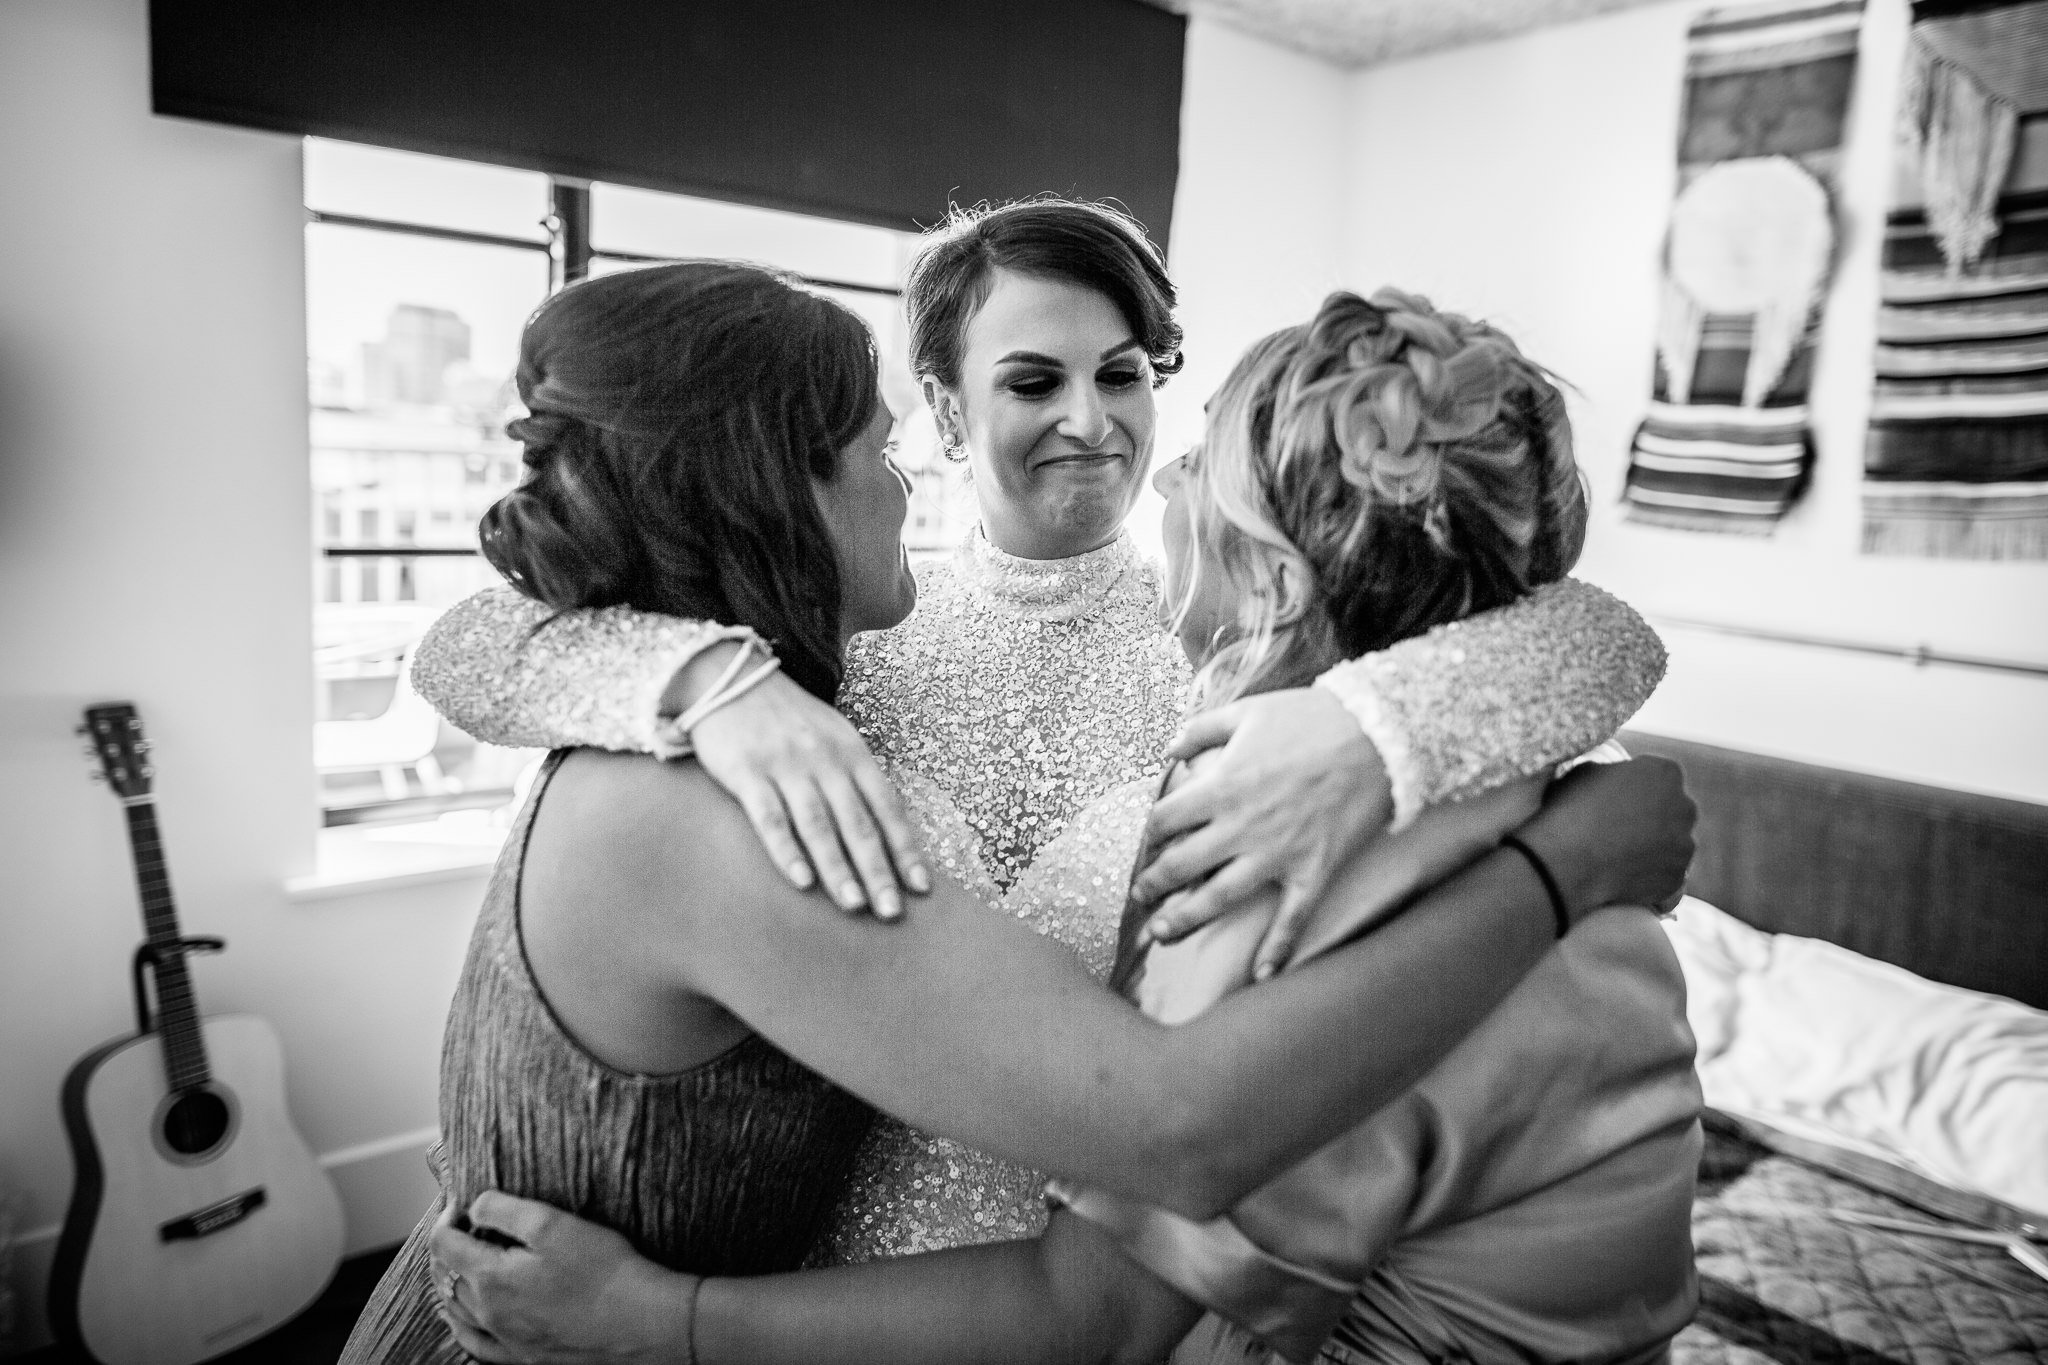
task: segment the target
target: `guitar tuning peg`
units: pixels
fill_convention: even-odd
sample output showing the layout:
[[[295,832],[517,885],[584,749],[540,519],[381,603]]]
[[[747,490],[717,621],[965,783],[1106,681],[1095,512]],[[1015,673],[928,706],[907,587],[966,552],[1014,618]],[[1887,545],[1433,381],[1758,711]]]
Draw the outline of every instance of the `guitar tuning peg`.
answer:
[[[73,733],[82,736],[89,734],[88,726],[82,722],[73,727]]]
[[[89,780],[98,783],[105,783],[107,779],[105,772],[99,768],[95,768],[89,772]]]
[[[140,775],[145,778],[153,777],[155,771],[152,765],[145,763],[140,767]]]

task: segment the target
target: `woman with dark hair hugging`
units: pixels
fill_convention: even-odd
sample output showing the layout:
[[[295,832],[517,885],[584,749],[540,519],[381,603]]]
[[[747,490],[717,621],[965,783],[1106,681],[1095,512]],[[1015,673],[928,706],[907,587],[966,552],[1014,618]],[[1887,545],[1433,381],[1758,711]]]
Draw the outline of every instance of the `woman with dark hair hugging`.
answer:
[[[552,755],[516,824],[481,911],[451,1013],[442,1065],[443,1193],[387,1273],[347,1349],[346,1360],[458,1360],[476,1337],[456,1278],[448,1320],[428,1271],[428,1244],[445,1206],[451,1237],[486,1189],[550,1203],[590,1221],[572,1224],[648,1259],[615,1258],[610,1287],[686,1290],[637,1300],[664,1321],[604,1319],[706,1360],[1055,1358],[1117,1346],[1162,1352],[1194,1315],[1182,1295],[1131,1262],[1094,1223],[1062,1213],[1041,1239],[821,1271],[793,1295],[758,1277],[800,1265],[845,1184],[873,1106],[1002,1158],[1196,1219],[1212,1218],[1405,1092],[1547,954],[1554,932],[1604,904],[1655,902],[1675,892],[1690,850],[1690,810],[1667,764],[1625,763],[1566,781],[1519,833],[1560,883],[1556,903],[1520,854],[1495,851],[1442,883],[1366,943],[1338,948],[1179,1027],[1161,1026],[1102,989],[1075,954],[989,907],[971,833],[931,783],[899,776],[936,874],[930,894],[895,922],[820,913],[754,841],[744,814],[696,765],[582,749]],[[776,638],[782,668],[820,699],[838,687],[845,639],[900,622],[914,598],[900,544],[905,488],[889,464],[872,345],[859,321],[830,301],[747,266],[691,262],[583,282],[548,300],[526,327],[518,379],[529,410],[529,479],[486,518],[487,552],[518,588],[553,606],[606,604],[728,622]],[[1082,838],[1027,911],[1077,899],[1119,904],[1121,871]],[[715,694],[764,667],[748,641]],[[781,1309],[764,1313],[726,1292],[758,1284]],[[744,1340],[753,1325],[788,1334],[778,1343]]]

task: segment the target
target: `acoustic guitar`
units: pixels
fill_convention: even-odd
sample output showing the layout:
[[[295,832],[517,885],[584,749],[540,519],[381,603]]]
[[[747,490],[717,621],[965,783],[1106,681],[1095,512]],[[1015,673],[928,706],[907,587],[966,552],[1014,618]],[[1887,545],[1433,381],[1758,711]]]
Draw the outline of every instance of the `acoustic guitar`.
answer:
[[[340,1263],[344,1222],[337,1192],[293,1126],[285,1106],[283,1050],[271,1025],[254,1015],[199,1016],[187,967],[186,954],[222,948],[220,940],[184,938],[178,925],[158,833],[146,740],[132,703],[88,707],[84,727],[102,775],[125,807],[147,938],[133,968],[139,1031],[90,1052],[71,1069],[62,1089],[62,1107],[75,1167],[74,1189],[53,1265],[48,1311],[58,1337],[104,1365],[194,1365],[259,1338],[301,1312],[323,1291]],[[153,1010],[144,974],[154,980]]]

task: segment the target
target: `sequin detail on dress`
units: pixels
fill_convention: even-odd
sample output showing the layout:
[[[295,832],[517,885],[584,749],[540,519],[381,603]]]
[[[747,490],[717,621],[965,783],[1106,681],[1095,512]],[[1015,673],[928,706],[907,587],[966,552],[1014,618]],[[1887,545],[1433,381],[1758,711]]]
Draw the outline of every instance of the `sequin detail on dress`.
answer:
[[[878,1118],[857,1154],[847,1194],[836,1207],[807,1265],[861,1261],[1035,1235],[1046,1225],[1045,1174],[917,1130],[885,1115]],[[1105,978],[1113,962],[1129,867],[1137,852],[1155,783],[1145,779],[1122,786],[1093,802],[1047,845],[1000,902],[985,872],[963,877],[953,856],[938,854],[948,871],[995,906],[1074,949],[1098,979]],[[971,838],[964,826],[946,836],[932,787],[905,785],[905,798],[931,848],[957,848]]]
[[[1627,604],[1589,584],[1569,579],[1545,586],[1504,608],[1435,628],[1384,651],[1333,666],[1315,684],[1337,695],[1379,750],[1389,776],[1395,812],[1393,828],[1402,828],[1426,805],[1477,794],[1517,777],[1531,775],[1609,739],[1649,697],[1664,675],[1667,654],[1656,632]]]
[[[935,780],[981,838],[993,880],[1005,889],[1085,804],[1109,789],[1157,773],[1185,707],[1190,671],[1176,641],[1160,628],[1158,573],[1124,534],[1109,545],[1078,557],[1049,561],[1022,560],[998,550],[976,529],[951,558],[922,571],[919,608],[901,627],[855,639],[840,704],[876,751]]]
[[[675,672],[701,645],[708,624],[615,607],[561,613],[507,586],[478,592],[445,612],[423,638],[412,661],[411,684],[452,724],[484,742],[514,747],[546,748],[584,746],[673,757],[681,751],[659,722],[659,704]]]

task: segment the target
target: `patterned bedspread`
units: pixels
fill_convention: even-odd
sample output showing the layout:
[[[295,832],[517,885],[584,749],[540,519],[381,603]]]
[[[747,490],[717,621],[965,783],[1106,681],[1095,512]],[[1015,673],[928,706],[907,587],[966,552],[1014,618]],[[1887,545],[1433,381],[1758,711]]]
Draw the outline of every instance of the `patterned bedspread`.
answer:
[[[1806,1365],[2005,1365],[2048,1360],[2048,1285],[1995,1247],[1845,1225],[1827,1217],[1831,1208],[1933,1223],[1941,1220],[1915,1207],[1764,1147],[1732,1131],[1710,1125],[1693,1225],[1703,1295],[1698,1317],[1673,1345],[1674,1365]]]

